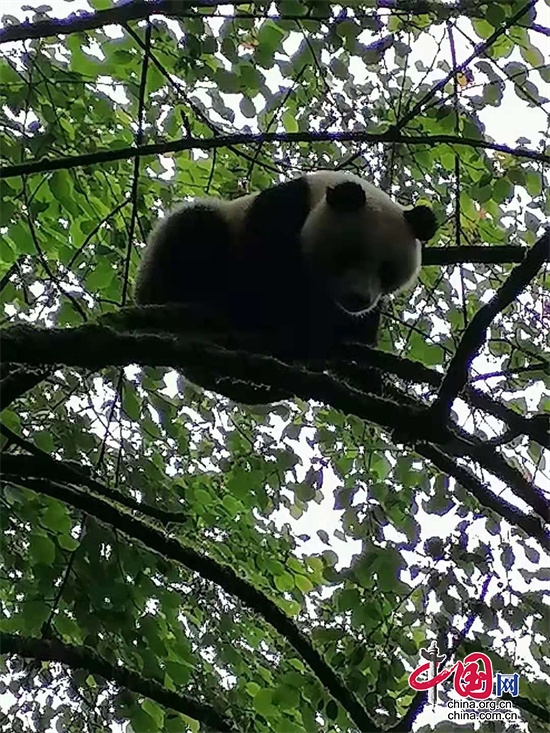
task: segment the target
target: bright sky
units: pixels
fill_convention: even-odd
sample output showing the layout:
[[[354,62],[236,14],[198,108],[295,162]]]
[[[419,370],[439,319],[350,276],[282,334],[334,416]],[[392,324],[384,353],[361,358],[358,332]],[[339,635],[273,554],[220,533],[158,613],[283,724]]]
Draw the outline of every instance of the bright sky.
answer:
[[[485,122],[488,134],[500,143],[514,146],[519,137],[528,137],[535,144],[543,137],[548,135],[548,118],[542,110],[525,106],[508,84],[500,107],[487,107],[480,112],[481,119]],[[312,539],[301,546],[303,553],[321,552],[328,549],[315,534],[319,529],[331,533],[338,528],[340,517],[333,504],[333,492],[337,485],[336,478],[327,471],[325,475],[323,502],[319,505],[313,504],[299,520],[293,520],[286,511],[280,511],[277,520],[280,524],[288,521],[295,535],[308,534]],[[85,0],[43,0],[4,0],[1,10],[23,20],[33,14],[21,7],[32,5],[38,8],[41,4],[51,6],[56,17],[64,17],[81,9],[89,9]],[[424,514],[423,531],[423,540],[435,534],[442,537],[448,536],[459,519],[454,511],[443,517],[438,517],[436,533],[433,527],[433,517]],[[360,542],[343,542],[332,535],[331,547],[340,557],[339,565],[347,566],[353,555],[361,550]],[[421,47],[416,46],[411,62],[421,58],[430,60],[436,51],[437,40],[426,38]],[[467,57],[473,49],[464,36],[457,32],[455,36],[458,62]],[[550,27],[550,6],[540,0],[537,6],[537,22]],[[303,457],[307,468],[312,456],[316,454],[303,439],[300,443],[300,453]],[[479,372],[490,372],[495,367],[484,359],[478,359],[475,364]],[[418,724],[434,723],[437,717],[430,711],[425,711],[418,720]],[[246,124],[251,125],[251,120],[242,117],[236,105],[230,104],[236,111],[236,125]],[[532,407],[538,402],[540,390],[532,390],[527,398]],[[527,588],[521,576],[514,572],[514,586],[519,589]],[[541,94],[550,97],[550,84],[546,89],[538,76],[537,85]],[[548,47],[548,39],[534,34],[533,39],[543,51],[543,41]],[[483,533],[483,540],[498,549],[498,540]],[[530,659],[530,653],[525,643],[518,646],[525,657]],[[358,493],[356,501],[361,503],[366,497],[366,491]],[[468,413],[459,407],[459,414],[465,421]],[[462,25],[466,33],[474,37],[467,24]],[[547,478],[542,485],[550,492],[550,483]],[[497,481],[491,483],[493,490],[500,491]],[[509,491],[504,493],[506,499],[514,501]],[[441,36],[444,31],[443,25],[434,35]],[[469,536],[475,540],[475,523]],[[288,41],[288,50],[297,41]],[[407,560],[412,560],[414,554],[410,552]],[[547,62],[550,49],[546,48]],[[0,697],[0,704],[7,699]],[[451,64],[450,51],[447,58]],[[274,83],[280,82],[273,76]]]

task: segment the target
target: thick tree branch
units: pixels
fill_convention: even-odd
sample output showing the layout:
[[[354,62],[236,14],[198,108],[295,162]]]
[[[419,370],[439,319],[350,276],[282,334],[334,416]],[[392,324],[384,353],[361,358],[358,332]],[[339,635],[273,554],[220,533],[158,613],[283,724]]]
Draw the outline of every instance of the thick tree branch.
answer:
[[[76,647],[54,639],[49,640],[25,637],[0,631],[0,653],[14,655],[44,661],[55,661],[68,666],[74,670],[83,670],[99,676],[131,691],[149,698],[164,706],[198,721],[214,731],[237,732],[237,728],[228,718],[217,711],[211,706],[169,690],[154,680],[147,679],[123,665],[110,663],[88,647]]]
[[[154,336],[150,343],[151,353],[144,357],[143,365],[185,368],[190,347],[176,341],[173,334],[181,334],[183,338],[195,338],[212,341],[227,334],[228,325],[209,315],[191,308],[174,306],[150,306],[145,308],[139,307],[124,308],[99,321],[107,326],[112,325],[124,331],[141,331]],[[338,361],[329,365],[335,374],[346,376],[347,362],[353,362],[353,377],[361,379],[359,364],[369,365],[389,374],[394,374],[409,382],[424,383],[439,388],[444,375],[420,362],[358,344],[348,344],[341,347]],[[472,406],[492,415],[504,423],[518,435],[523,434],[550,450],[550,436],[544,415],[533,415],[529,419],[470,385],[466,385],[462,395]],[[16,327],[16,333],[31,339],[42,337],[31,326]],[[238,342],[239,347],[250,352],[257,352],[257,344],[249,343],[244,340]],[[212,371],[223,369],[223,363],[212,361]],[[37,331],[49,339],[51,331]],[[269,375],[269,363],[264,361],[264,371]],[[368,392],[363,381],[361,389]],[[2,358],[7,359],[5,350]],[[185,323],[185,332],[181,331]],[[150,348],[143,344],[144,349]],[[98,327],[91,324],[93,329]]]
[[[157,0],[153,3],[142,0],[135,0],[93,13],[82,11],[74,13],[63,19],[53,18],[32,23],[23,23],[11,25],[0,30],[0,44],[10,42],[52,37],[58,35],[65,35],[97,29],[112,24],[123,25],[129,22],[149,19],[153,15],[163,15],[170,18],[194,17],[198,15],[197,8],[214,8],[226,5],[235,5],[234,0]],[[434,13],[441,20],[459,15],[466,15],[470,17],[483,17],[483,11],[477,0],[463,0],[449,5],[428,0],[379,0],[376,4],[378,8],[387,9],[414,14]],[[316,18],[313,7],[313,16],[309,13],[290,17],[301,19]],[[265,17],[263,1],[257,17]],[[283,12],[279,17],[286,20],[289,16]],[[325,23],[330,20],[323,17],[318,20]],[[248,12],[244,17],[255,17]],[[344,0],[338,5],[350,4]],[[253,1],[246,5],[254,5]]]
[[[183,337],[194,337],[211,341],[216,339],[216,329],[221,338],[227,333],[227,324],[219,323],[190,308],[173,306],[152,306],[145,308],[124,308],[100,321],[107,326],[112,325],[123,330],[142,331],[152,334],[156,333],[162,344],[160,350],[147,359],[150,366],[185,367],[185,354],[180,350],[176,361],[171,361],[166,349],[173,349],[174,338],[160,331],[182,333],[182,324],[186,324]],[[369,365],[389,374],[393,374],[408,382],[428,384],[433,387],[439,387],[444,375],[420,362],[358,344],[342,345],[339,361],[329,364],[332,372],[346,377],[349,370],[347,362],[356,362],[351,366],[353,378],[360,380],[362,391],[368,391],[369,372],[362,374],[360,364]],[[550,435],[547,416],[536,414],[528,418],[470,385],[466,385],[461,396],[473,407],[492,415],[504,423],[515,436],[524,435],[550,450]],[[257,350],[255,343],[249,347],[243,340],[242,348],[252,352]],[[20,397],[24,391],[22,382],[15,396]],[[28,384],[29,389],[37,384],[34,380]],[[216,392],[216,384],[211,387]]]
[[[201,369],[233,379],[242,379],[243,374],[255,384],[268,384],[308,399],[315,399],[331,405],[347,414],[352,414],[392,431],[413,424],[419,435],[431,433],[432,421],[429,411],[364,393],[350,387],[329,374],[287,365],[271,357],[229,350],[161,335],[117,333],[94,324],[86,324],[76,329],[67,330],[49,329],[37,329],[25,325],[6,329],[3,336],[3,356],[11,361],[34,364],[52,362],[91,368],[106,366],[106,360],[112,366],[133,363],[154,366],[166,365]],[[476,495],[487,507],[504,506],[506,518],[515,517],[515,523],[540,541],[545,543],[547,535],[538,518],[522,512],[506,502],[499,501],[471,474],[470,479],[477,482]],[[444,426],[436,438],[445,445],[453,446],[458,437],[453,431]],[[459,445],[459,454],[463,456],[476,447],[463,440]],[[476,461],[484,457],[473,455]],[[455,465],[457,471],[462,471],[461,466]]]
[[[48,158],[0,167],[0,180],[24,175],[105,163],[122,160],[132,160],[137,157],[160,155],[193,149],[210,150],[238,145],[248,145],[257,146],[261,143],[298,143],[303,142],[316,143],[323,142],[392,143],[417,144],[431,146],[441,144],[457,145],[502,152],[512,156],[546,163],[550,163],[550,156],[545,153],[521,148],[514,148],[482,139],[443,134],[439,135],[407,135],[394,128],[382,133],[371,133],[360,131],[332,132],[277,132],[257,134],[238,133],[210,138],[183,138],[173,141],[99,151],[93,153],[57,158]]]
[[[43,370],[38,368],[30,369],[22,367],[15,367],[12,369],[2,369],[2,375],[0,379],[0,412],[11,405],[13,401],[32,389],[53,373],[51,370]]]
[[[468,379],[468,373],[471,363],[485,342],[487,330],[497,315],[512,303],[537,274],[543,264],[550,259],[550,230],[547,230],[525,257],[524,261],[514,269],[489,302],[479,309],[466,329],[447,370],[439,390],[438,396],[431,409],[436,425],[439,426],[447,421],[453,402],[464,387]]]
[[[85,487],[100,496],[123,506],[132,511],[136,511],[164,524],[175,523],[183,524],[189,519],[183,512],[172,512],[146,504],[107,486],[85,474],[81,468],[71,463],[61,462],[40,451],[34,455],[1,453],[2,476],[17,483],[19,479],[38,478],[74,486]],[[0,432],[4,433],[6,427],[0,424]]]
[[[451,476],[483,505],[489,508],[505,519],[512,525],[520,526],[527,534],[538,540],[545,549],[550,549],[550,535],[536,516],[523,514],[514,506],[497,495],[487,490],[469,469],[456,463],[438,447],[428,444],[423,444],[415,446],[415,451],[431,461],[444,475]]]
[[[119,510],[101,498],[78,492],[63,486],[38,480],[26,479],[23,483],[27,488],[40,494],[45,494],[70,505],[96,519],[115,528],[129,539],[137,541],[149,551],[182,565],[217,585],[230,595],[237,598],[271,625],[307,663],[327,690],[340,704],[360,730],[375,733],[382,733],[381,729],[376,726],[355,696],[342,682],[334,670],[329,666],[303,633],[283,611],[270,599],[248,582],[238,577],[233,569],[223,565],[190,547],[185,546],[175,539],[166,536],[166,532],[157,530],[145,522]]]
[[[369,377],[367,372],[362,378],[360,364],[367,364],[389,374],[393,374],[408,382],[423,383],[438,388],[445,376],[417,361],[361,345],[349,344],[341,347],[341,360],[330,365],[332,371],[345,377],[350,375],[361,383],[362,389],[366,389],[366,381]],[[550,435],[547,428],[547,416],[541,414],[527,418],[481,391],[469,385],[465,385],[462,396],[472,406],[490,414],[502,421],[518,435],[523,434],[543,446],[550,449]]]

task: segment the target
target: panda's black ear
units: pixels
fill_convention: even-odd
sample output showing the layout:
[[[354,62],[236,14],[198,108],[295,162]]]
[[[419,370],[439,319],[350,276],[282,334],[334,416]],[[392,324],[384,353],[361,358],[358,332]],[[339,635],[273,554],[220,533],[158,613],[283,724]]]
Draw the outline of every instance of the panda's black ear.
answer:
[[[327,205],[336,212],[343,213],[353,213],[363,208],[366,202],[366,195],[364,190],[361,185],[352,181],[347,181],[331,187],[327,187],[326,198]]]
[[[412,231],[415,237],[421,241],[426,242],[433,237],[436,232],[438,227],[436,218],[431,208],[424,205],[418,205],[412,209],[404,211],[404,216]]]

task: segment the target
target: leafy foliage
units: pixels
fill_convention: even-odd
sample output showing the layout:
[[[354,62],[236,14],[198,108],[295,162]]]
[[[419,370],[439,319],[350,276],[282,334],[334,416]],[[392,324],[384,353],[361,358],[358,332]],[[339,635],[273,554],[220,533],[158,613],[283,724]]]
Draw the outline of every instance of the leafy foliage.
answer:
[[[295,402],[249,410],[196,387],[161,367],[43,370],[1,414],[5,466],[0,508],[4,570],[0,577],[1,629],[6,637],[5,692],[11,712],[2,721],[3,730],[111,731],[116,723],[129,722],[136,733],[212,730],[210,719],[231,730],[286,733],[355,732],[365,711],[378,729],[454,728],[426,715],[412,722],[419,707],[407,678],[431,638],[461,658],[475,648],[489,653],[498,672],[520,671],[519,730],[548,731],[548,662],[547,547],[487,509],[461,484],[384,428],[324,404]],[[51,34],[5,17],[5,51],[0,59],[1,237],[0,305],[4,322],[74,328],[128,304],[143,242],[158,215],[183,198],[207,194],[228,197],[263,188],[298,171],[339,166],[359,171],[406,203],[428,201],[442,223],[437,246],[534,245],[550,208],[547,131],[549,59],[537,42],[541,30],[536,3],[460,3],[457,10],[436,3],[314,4],[283,0],[272,7],[198,3],[148,19],[108,0],[89,0],[98,23],[71,17]],[[510,272],[509,264],[470,264],[424,268],[418,289],[387,306],[380,347],[442,372],[475,314]],[[521,417],[548,412],[550,384],[543,323],[550,316],[547,267],[491,326],[471,373],[472,383]],[[517,432],[495,448],[530,485],[548,491],[547,455],[540,443]],[[454,416],[474,442],[505,434],[504,422],[461,400]],[[511,104],[526,124],[516,149],[502,139],[498,116],[510,115]],[[153,536],[178,541],[187,562],[145,539]],[[493,494],[503,485],[455,454]],[[410,396],[431,401],[434,382],[407,386]],[[278,611],[299,633],[293,642],[273,622]],[[522,504],[509,485],[504,496],[514,507]],[[8,460],[22,456],[30,462],[24,470]],[[335,694],[330,672],[349,695]],[[233,132],[245,136],[238,145],[224,141]],[[42,171],[17,171],[39,160]],[[37,9],[34,21],[44,20],[49,10]],[[337,132],[358,134],[355,140],[338,138]]]

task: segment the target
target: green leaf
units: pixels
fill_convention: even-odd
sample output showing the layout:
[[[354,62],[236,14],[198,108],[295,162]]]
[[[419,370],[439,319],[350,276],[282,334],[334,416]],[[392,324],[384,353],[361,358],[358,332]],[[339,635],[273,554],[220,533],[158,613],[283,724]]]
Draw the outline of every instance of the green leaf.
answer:
[[[503,202],[513,195],[513,187],[509,181],[505,178],[500,178],[495,181],[493,189],[493,199],[499,203]]]
[[[141,413],[141,406],[139,397],[134,386],[130,382],[125,382],[123,386],[122,397],[122,406],[124,411],[130,419],[137,421],[140,417]]]
[[[226,509],[227,509],[231,516],[237,516],[243,509],[243,505],[238,500],[231,496],[227,495],[223,497],[222,503]]]
[[[346,588],[339,593],[337,601],[337,606],[340,611],[351,610],[361,605],[362,603],[362,597],[357,588]]]
[[[300,701],[300,692],[294,687],[283,685],[275,689],[273,696],[273,703],[277,708],[289,710],[297,707]]]
[[[202,55],[211,54],[216,54],[218,47],[217,39],[212,35],[207,35],[204,39],[202,43]]]
[[[271,56],[277,51],[286,35],[286,32],[272,20],[266,20],[261,26],[258,32],[257,38],[259,46],[268,51]]]
[[[333,721],[337,720],[338,714],[338,704],[332,699],[328,701],[325,709],[328,718]]]
[[[66,615],[57,613],[54,617],[54,623],[57,630],[61,636],[73,643],[81,643],[81,639],[80,628],[76,621]]]
[[[89,291],[93,293],[107,289],[112,282],[115,275],[115,272],[110,263],[106,260],[100,260],[97,265],[86,278],[86,285]]]
[[[50,612],[49,606],[41,600],[29,600],[22,603],[22,611],[25,630],[30,634],[37,634],[40,630],[44,622],[49,618]]]
[[[43,534],[34,533],[30,538],[30,544],[29,546],[31,555],[35,563],[39,564],[50,565],[54,562],[56,553],[54,544],[50,538]]]
[[[0,203],[0,226],[4,227],[10,224],[14,213],[16,209],[15,204],[11,201],[5,200]],[[5,260],[5,259],[2,255],[2,259]]]
[[[212,504],[212,496],[206,491],[201,489],[197,489],[194,493],[194,499],[195,503],[202,507],[207,507]]]
[[[332,72],[337,78],[345,80],[349,77],[349,72],[348,65],[344,63],[341,59],[337,57],[333,57],[329,63],[329,67]]]
[[[262,688],[254,695],[253,705],[256,712],[266,717],[274,716],[277,714],[277,710],[273,703],[273,690]]]
[[[71,518],[66,506],[57,502],[51,502],[46,508],[42,514],[41,523],[44,527],[49,529],[56,533],[62,533],[67,534],[71,531],[72,523]]]
[[[37,446],[45,452],[50,454],[54,453],[55,449],[55,445],[53,437],[51,432],[45,430],[35,431],[33,438]]]
[[[503,88],[501,84],[493,83],[489,83],[483,87],[483,99],[485,103],[494,106],[500,106],[503,96]]]
[[[245,117],[250,118],[255,118],[257,113],[254,103],[250,98],[245,96],[241,100],[239,105],[241,112]]]
[[[290,111],[286,111],[283,115],[283,124],[286,131],[291,133],[299,131],[299,126],[294,114],[293,115]]]
[[[165,720],[165,731],[162,733],[181,733],[182,730],[181,721],[184,721],[191,733],[200,733],[201,729],[201,725],[200,722],[182,714],[172,716],[168,713]]]
[[[19,86],[25,83],[23,79],[6,59],[0,59],[0,84],[4,89],[12,85]]]
[[[27,222],[20,221],[9,227],[7,236],[11,239],[15,247],[16,254],[27,254],[36,255],[36,250]]]
[[[132,729],[137,733],[160,733],[161,729],[154,717],[149,714],[148,712],[141,708],[137,708],[132,712],[131,719]]]
[[[177,687],[185,687],[188,683],[191,676],[191,669],[186,665],[171,661],[166,661],[165,665],[167,673]]]
[[[506,19],[506,14],[503,8],[497,3],[492,3],[488,5],[485,14],[485,18],[490,25],[494,27],[492,29],[499,28]]]
[[[295,584],[297,588],[299,588],[302,592],[306,594],[313,590],[314,586],[312,582],[306,577],[302,575],[296,575],[294,579]]]
[[[7,273],[13,263],[17,260],[17,256],[13,246],[6,238],[4,238],[0,252],[0,257],[2,276]]]
[[[74,205],[74,193],[72,183],[68,172],[63,170],[58,170],[53,173],[49,181],[49,187],[52,194],[56,200],[68,205],[72,209]]]
[[[224,69],[218,69],[214,75],[214,80],[220,91],[231,93],[235,93],[239,91],[240,85],[239,77],[235,74]]]
[[[67,299],[63,300],[62,304],[56,315],[56,326],[74,326],[82,324],[82,316],[74,306],[72,300]]]
[[[64,549],[70,552],[74,551],[79,545],[79,541],[71,536],[66,534],[60,535],[57,539],[59,545]]]
[[[541,194],[543,190],[543,183],[541,174],[537,171],[530,170],[525,172],[525,186],[528,192],[532,197],[537,196]]]
[[[339,22],[336,28],[336,31],[340,37],[344,38],[348,38],[355,39],[361,32],[361,26],[357,21],[350,19]]]
[[[486,39],[490,37],[494,31],[494,28],[491,23],[477,18],[473,18],[471,22],[475,31],[481,39]]]
[[[285,592],[294,590],[294,579],[292,575],[287,573],[282,575],[278,575],[274,577],[274,583],[276,587],[280,592]]]
[[[151,699],[146,699],[142,702],[141,706],[144,711],[153,718],[160,729],[164,721],[164,709]]]
[[[531,44],[526,47],[520,46],[520,52],[524,60],[528,63],[535,67],[544,65],[545,61],[544,56],[540,50]]]

